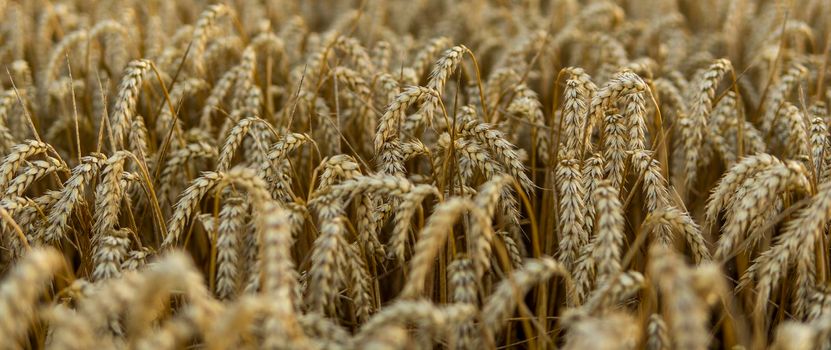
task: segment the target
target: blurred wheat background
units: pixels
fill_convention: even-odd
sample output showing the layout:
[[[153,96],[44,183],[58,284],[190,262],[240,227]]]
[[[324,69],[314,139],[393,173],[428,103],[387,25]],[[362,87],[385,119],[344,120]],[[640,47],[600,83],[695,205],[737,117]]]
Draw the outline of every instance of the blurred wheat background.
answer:
[[[277,0],[178,1],[0,0],[0,349],[826,349],[831,348],[831,247],[826,224],[831,218],[831,147],[828,70],[831,35],[831,3],[827,0],[521,0],[299,1]]]

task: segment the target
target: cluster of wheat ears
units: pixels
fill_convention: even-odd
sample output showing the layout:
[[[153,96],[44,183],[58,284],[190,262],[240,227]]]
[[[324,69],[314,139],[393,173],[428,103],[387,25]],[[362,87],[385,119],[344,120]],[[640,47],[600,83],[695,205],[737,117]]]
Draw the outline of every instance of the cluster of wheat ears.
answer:
[[[826,106],[831,19],[827,0],[629,0],[607,1],[545,0],[271,1],[235,0],[214,4],[193,0],[172,1],[8,0],[0,4],[0,349],[227,349],[250,348],[289,349],[710,349],[825,349],[831,347],[831,244],[825,223],[831,219],[831,117]]]

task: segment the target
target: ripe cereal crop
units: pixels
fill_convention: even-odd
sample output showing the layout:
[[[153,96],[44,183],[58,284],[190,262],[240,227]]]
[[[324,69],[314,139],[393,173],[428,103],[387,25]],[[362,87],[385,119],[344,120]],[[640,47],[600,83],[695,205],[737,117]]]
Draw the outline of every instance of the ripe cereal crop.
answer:
[[[827,106],[831,97],[831,3],[826,0],[272,0],[176,1],[0,0],[0,349],[301,349],[489,349],[578,350],[831,349],[831,118]]]

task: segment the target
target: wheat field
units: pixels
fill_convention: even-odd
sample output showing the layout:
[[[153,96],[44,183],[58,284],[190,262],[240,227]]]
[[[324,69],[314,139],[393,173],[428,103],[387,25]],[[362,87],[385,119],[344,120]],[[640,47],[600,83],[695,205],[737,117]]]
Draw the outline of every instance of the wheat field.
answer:
[[[827,78],[831,37],[831,3],[827,0],[393,0],[228,0],[218,3],[195,0],[2,0],[0,8],[0,349],[683,349],[831,349],[831,241],[826,223],[831,219],[831,86]]]

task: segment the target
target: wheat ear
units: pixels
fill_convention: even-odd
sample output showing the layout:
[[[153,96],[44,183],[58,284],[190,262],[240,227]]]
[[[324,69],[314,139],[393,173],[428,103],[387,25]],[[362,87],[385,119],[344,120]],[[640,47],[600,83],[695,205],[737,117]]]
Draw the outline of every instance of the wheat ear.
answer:
[[[94,155],[82,157],[81,164],[73,168],[71,177],[64,183],[64,187],[60,193],[60,197],[52,206],[47,218],[48,223],[46,228],[42,232],[42,236],[47,243],[56,244],[63,238],[69,219],[75,206],[84,198],[85,187],[92,179],[106,160],[105,156],[98,154],[92,154]]]
[[[0,325],[0,338],[5,339],[8,346],[13,348],[25,336],[30,324],[35,318],[35,304],[46,286],[53,277],[65,264],[62,255],[53,249],[40,249],[29,252],[27,256],[17,264],[11,273],[7,275],[0,287],[0,306],[5,312],[8,317],[4,317]]]
[[[556,180],[557,178],[560,199],[559,212],[561,231],[559,247],[558,260],[562,262],[565,267],[571,271],[581,247],[589,242],[589,235],[585,230],[585,191],[583,185],[583,175],[580,170],[580,164],[577,159],[562,159],[557,167]]]
[[[463,304],[452,304],[442,307],[425,300],[408,301],[399,301],[387,306],[361,326],[352,342],[359,344],[367,342],[382,329],[391,324],[407,324],[416,323],[432,334],[443,333],[462,322],[468,320],[475,312],[475,306]]]
[[[612,185],[619,190],[624,186],[623,182],[625,178],[626,161],[628,161],[626,139],[626,130],[622,116],[618,114],[608,114],[604,120],[604,156],[606,160],[606,166],[605,170],[606,178],[610,180]]]
[[[621,252],[625,237],[623,211],[618,192],[608,181],[602,181],[595,190],[593,194],[597,219],[596,234],[594,240],[593,258],[598,264],[598,282],[621,271]]]
[[[475,306],[478,304],[477,292],[478,288],[473,261],[467,258],[456,258],[448,267],[449,281],[452,292],[452,301],[455,303],[469,304]],[[454,332],[454,340],[457,349],[467,349],[475,344],[476,326],[471,322],[466,322],[457,326]]]
[[[133,155],[126,151],[119,151],[106,160],[106,166],[101,172],[101,180],[96,189],[96,197],[95,210],[93,216],[93,242],[97,242],[93,259],[95,266],[93,273],[93,280],[99,280],[118,276],[123,258],[129,246],[129,239],[126,231],[117,229],[118,220],[124,189],[121,185],[122,173],[126,160]]]
[[[22,196],[30,185],[48,175],[58,172],[68,172],[67,166],[55,158],[51,157],[47,157],[46,160],[37,160],[29,162],[31,164],[23,169],[10,183],[5,192],[5,197]]]
[[[579,313],[567,314],[563,323],[567,327],[568,331],[563,349],[567,350],[616,348],[623,349],[635,349],[640,342],[640,330],[633,316],[624,312],[612,312],[601,316],[589,316]]]
[[[793,161],[787,161],[782,165],[773,167],[760,173],[755,177],[746,181],[736,194],[737,199],[734,203],[728,216],[717,245],[714,257],[718,260],[725,258],[732,252],[735,245],[747,234],[753,220],[760,214],[761,210],[772,204],[778,194],[786,191],[793,190],[804,193],[809,192],[811,185],[808,179],[809,175],[808,171],[803,164]]]
[[[483,318],[483,327],[490,335],[497,335],[505,325],[505,319],[511,316],[516,305],[531,288],[546,281],[556,274],[565,279],[567,288],[571,288],[571,276],[563,265],[551,258],[542,258],[527,261],[523,266],[497,285],[494,292],[484,301],[481,314]]]
[[[712,225],[717,219],[718,214],[735,200],[734,196],[740,185],[748,178],[774,165],[781,164],[778,159],[768,154],[759,154],[752,156],[746,157],[727,171],[719,181],[717,185],[712,191],[706,205],[705,216],[705,222],[708,227]]]
[[[0,193],[4,193],[10,185],[18,170],[28,158],[38,154],[44,153],[49,149],[48,145],[42,142],[33,140],[29,140],[14,146],[9,153],[5,156],[0,164]]]
[[[399,262],[403,264],[405,260],[405,251],[411,229],[411,222],[422,202],[426,197],[432,195],[439,199],[443,198],[437,188],[431,185],[417,185],[403,196],[395,215],[393,229],[388,243],[391,247],[388,254],[392,257],[397,258]]]
[[[710,260],[710,251],[702,234],[698,226],[692,219],[688,213],[674,207],[666,207],[651,212],[644,221],[642,228],[645,232],[660,230],[660,234],[665,234],[666,231],[673,231],[680,232],[687,242],[692,252],[694,261],[697,263]],[[669,244],[670,240],[663,240],[662,243]]]
[[[664,310],[673,310],[668,316],[669,333],[675,347],[679,349],[707,349],[710,338],[708,327],[708,311],[703,301],[699,299],[692,287],[692,272],[678,256],[667,248],[656,245],[650,249],[650,263],[648,267],[648,272],[654,285],[666,299],[664,306]]]
[[[669,337],[667,325],[660,314],[652,314],[649,318],[649,322],[647,328],[647,339],[646,346],[648,350],[667,350],[671,349],[671,341]]]
[[[217,229],[216,246],[217,253],[216,264],[217,266],[215,292],[218,298],[222,300],[226,300],[234,297],[239,288],[241,266],[239,261],[240,243],[240,238],[244,233],[244,224],[247,214],[248,209],[247,202],[243,200],[240,196],[231,194],[227,199],[224,206],[219,214],[219,224]]]
[[[119,87],[117,98],[111,118],[112,131],[116,149],[123,149],[124,138],[127,131],[132,123],[133,117],[136,112],[136,107],[138,100],[138,96],[141,88],[145,73],[149,70],[153,63],[148,60],[142,59],[140,60],[131,61],[125,69],[123,78]]]
[[[479,220],[481,229],[493,230],[488,223],[489,219],[484,212],[470,200],[459,198],[451,198],[437,206],[420,233],[419,238],[414,249],[414,254],[410,264],[410,275],[400,294],[400,298],[411,299],[420,296],[423,292],[427,276],[433,269],[434,260],[447,239],[449,232],[454,224],[464,212],[471,212],[473,220]]]

